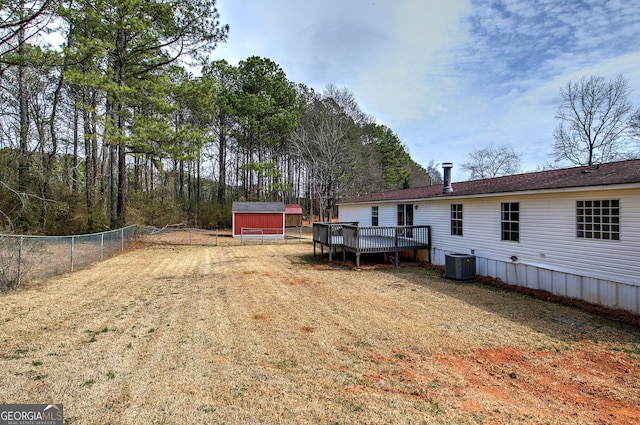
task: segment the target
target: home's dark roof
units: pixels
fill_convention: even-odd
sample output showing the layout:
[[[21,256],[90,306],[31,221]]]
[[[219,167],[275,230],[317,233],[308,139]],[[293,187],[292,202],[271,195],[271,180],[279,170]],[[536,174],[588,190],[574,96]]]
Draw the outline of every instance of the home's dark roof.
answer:
[[[453,192],[446,194],[442,193],[442,185],[422,187],[375,193],[349,199],[340,203],[344,204],[382,201],[405,200],[478,195],[541,190],[546,190],[635,183],[640,183],[640,160],[622,161],[590,166],[584,166],[520,174],[493,178],[452,183]]]
[[[232,205],[232,212],[248,212],[271,213],[285,213],[285,204],[281,202],[245,202],[235,201]]]

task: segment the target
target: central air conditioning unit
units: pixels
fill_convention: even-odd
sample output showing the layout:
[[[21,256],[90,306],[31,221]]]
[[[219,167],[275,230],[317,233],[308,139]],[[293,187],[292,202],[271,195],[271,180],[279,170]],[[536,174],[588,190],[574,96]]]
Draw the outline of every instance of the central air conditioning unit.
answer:
[[[445,276],[455,280],[470,280],[476,278],[476,257],[472,255],[457,253],[445,254]]]

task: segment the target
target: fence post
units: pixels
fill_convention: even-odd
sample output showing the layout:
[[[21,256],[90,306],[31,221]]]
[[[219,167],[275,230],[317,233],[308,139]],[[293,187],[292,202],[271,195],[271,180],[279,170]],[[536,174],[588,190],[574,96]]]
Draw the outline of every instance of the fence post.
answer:
[[[75,239],[72,235],[71,240],[71,264],[70,271],[73,272],[74,270],[74,239]]]
[[[21,266],[23,250],[23,244],[24,236],[20,236],[19,248],[17,274],[17,285],[20,286],[21,282]]]
[[[101,237],[100,252],[100,258],[101,260],[104,259],[104,233],[105,232],[101,233]]]
[[[121,251],[124,251],[124,228],[122,228],[121,231]]]

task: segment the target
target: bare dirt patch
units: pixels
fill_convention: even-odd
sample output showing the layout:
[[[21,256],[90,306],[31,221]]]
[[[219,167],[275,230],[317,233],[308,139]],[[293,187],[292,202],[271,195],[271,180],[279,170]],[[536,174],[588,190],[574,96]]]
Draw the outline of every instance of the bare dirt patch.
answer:
[[[218,246],[181,246],[141,244],[135,249],[75,273],[64,275],[25,289],[0,294],[0,403],[64,403],[67,423],[303,423],[566,424],[634,424],[640,422],[640,329],[577,309],[480,284],[460,284],[441,279],[437,271],[415,267],[358,271],[311,260],[312,244],[239,245],[231,240]]]

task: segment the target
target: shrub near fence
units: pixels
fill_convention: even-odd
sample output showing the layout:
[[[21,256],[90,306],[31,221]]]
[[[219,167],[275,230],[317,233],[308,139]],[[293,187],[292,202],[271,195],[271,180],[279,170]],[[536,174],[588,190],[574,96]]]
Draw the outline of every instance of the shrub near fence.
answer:
[[[16,235],[0,235],[0,289],[5,288],[15,287],[33,280],[41,279],[79,269],[93,263],[109,257],[123,250],[137,237],[138,229],[137,224],[121,229],[93,234],[68,236],[38,236]]]

